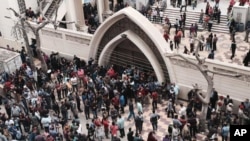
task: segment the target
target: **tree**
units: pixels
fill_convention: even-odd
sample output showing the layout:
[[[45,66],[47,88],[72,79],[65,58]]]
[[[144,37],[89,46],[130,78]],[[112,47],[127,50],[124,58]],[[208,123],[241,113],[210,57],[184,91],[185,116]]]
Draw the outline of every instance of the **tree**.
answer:
[[[178,53],[168,54],[165,56],[170,58],[175,57],[179,57],[181,58],[188,63],[191,64],[197,68],[201,73],[204,77],[206,80],[208,85],[207,90],[205,95],[201,95],[197,92],[200,90],[198,85],[195,85],[194,88],[196,90],[196,94],[199,99],[202,103],[202,110],[199,118],[202,129],[202,131],[205,131],[206,129],[206,125],[205,127],[207,113],[208,105],[210,102],[210,98],[213,91],[214,85],[213,79],[214,75],[228,76],[231,77],[240,77],[240,75],[236,74],[237,75],[232,74],[217,72],[218,71],[209,70],[205,65],[205,59],[207,58],[201,58],[198,53],[200,44],[203,44],[203,41],[197,38],[193,39],[196,41],[198,41],[195,52],[195,57],[198,62],[199,63],[196,63],[190,60],[183,55]]]
[[[37,26],[31,24],[30,21],[26,20],[26,17],[19,14],[12,8],[7,8],[7,10],[11,10],[14,14],[17,17],[27,25],[31,30],[35,36],[36,40],[36,50],[38,59],[41,61],[41,67],[42,71],[47,72],[47,70],[48,68],[43,55],[41,49],[41,41],[39,31],[47,25],[49,24],[53,24],[54,26],[55,31],[59,25],[59,23],[63,23],[68,24],[74,23],[76,22],[59,21],[57,20],[57,16],[59,5],[60,2],[58,2],[54,9],[56,12],[54,20],[52,20],[48,18],[45,17],[42,12],[42,1],[40,1],[39,4],[39,10],[40,14],[44,20]],[[24,30],[23,30],[23,31],[27,32]]]

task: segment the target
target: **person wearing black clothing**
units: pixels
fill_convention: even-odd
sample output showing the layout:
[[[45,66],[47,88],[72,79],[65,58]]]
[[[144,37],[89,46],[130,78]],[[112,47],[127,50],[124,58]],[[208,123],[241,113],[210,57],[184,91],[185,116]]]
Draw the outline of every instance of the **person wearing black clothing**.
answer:
[[[132,128],[129,128],[129,132],[127,134],[127,140],[129,141],[133,141],[134,139],[133,134],[135,133],[130,129]]]
[[[218,9],[217,16],[217,23],[220,23],[221,11],[222,10]]]
[[[60,108],[57,102],[56,101],[53,105],[53,109],[57,115],[58,118],[60,114]]]
[[[79,112],[82,112],[81,107],[81,101],[79,95],[76,95],[76,100],[77,108]]]
[[[230,58],[231,60],[235,57],[236,45],[235,41],[233,41],[231,45],[231,50],[232,54]]]
[[[21,56],[22,63],[26,63],[26,52],[24,47],[22,47],[22,49],[20,53],[20,58]]]
[[[183,20],[182,23],[183,21],[182,25],[183,23],[183,27],[185,27],[186,17],[186,12],[184,12],[183,15]]]
[[[90,119],[90,105],[89,100],[86,99],[84,102],[84,111],[86,119],[86,120]]]
[[[215,109],[216,108],[216,104],[218,100],[218,93],[215,89],[214,87],[210,98],[211,107]]]
[[[248,66],[250,59],[250,50],[249,50],[245,57],[243,61],[244,66]]]
[[[227,95],[227,96],[224,100],[224,105],[226,106],[230,103],[234,104],[233,103],[233,100],[231,99],[229,95]]]
[[[196,138],[197,124],[196,118],[194,116],[190,116],[192,117],[188,119],[188,123],[190,124],[189,129],[191,137],[192,137]]]
[[[246,32],[244,41],[248,42],[249,35],[250,31],[250,26],[248,26]]]

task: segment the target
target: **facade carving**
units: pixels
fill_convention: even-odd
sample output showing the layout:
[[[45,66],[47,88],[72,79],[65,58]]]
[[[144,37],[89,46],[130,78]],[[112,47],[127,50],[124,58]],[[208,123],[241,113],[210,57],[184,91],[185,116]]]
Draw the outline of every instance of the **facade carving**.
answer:
[[[180,66],[185,68],[194,69],[192,70],[197,70],[197,68],[193,65],[189,63],[188,63],[185,61],[180,59],[174,58],[172,58],[170,59],[172,64],[175,65]],[[204,65],[205,68],[207,68],[207,65]]]
[[[236,71],[233,71],[221,68],[215,67],[213,67],[213,70],[216,71],[223,73],[233,74],[237,74],[241,76],[237,77],[233,77],[231,78],[239,80],[243,81],[250,82],[250,75],[244,74],[245,73],[240,73]]]
[[[62,39],[63,38],[61,33],[53,32],[54,31],[44,30],[43,28],[42,33],[42,35],[45,35],[58,38]]]
[[[216,71],[222,73],[233,74],[237,75],[236,74],[240,75],[240,77],[232,77],[230,78],[235,79],[243,81],[250,82],[250,75],[245,74],[243,73],[239,73],[239,72],[226,69],[217,67],[213,67],[213,71]],[[190,69],[197,70],[197,69],[194,65],[190,64],[185,61],[181,59],[173,58],[170,59],[173,66],[174,65],[180,66],[184,68],[188,68]],[[209,66],[205,65],[206,68]],[[230,77],[229,75],[228,77]]]
[[[89,45],[90,41],[90,40],[83,38],[78,37],[70,35],[65,35],[66,39],[67,40],[75,42],[82,44],[86,44]]]

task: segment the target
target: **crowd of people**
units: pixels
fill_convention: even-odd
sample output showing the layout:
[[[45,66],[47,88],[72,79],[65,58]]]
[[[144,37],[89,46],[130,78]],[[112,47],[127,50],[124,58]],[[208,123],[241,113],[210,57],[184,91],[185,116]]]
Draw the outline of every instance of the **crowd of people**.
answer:
[[[46,73],[37,69],[37,78],[35,78],[28,62],[24,62],[20,69],[12,74],[4,74],[4,95],[1,95],[1,100],[6,112],[0,114],[0,137],[4,140],[9,140],[14,139],[18,140],[41,141],[59,141],[63,139],[67,141],[83,140],[86,141],[101,140],[106,138],[114,141],[118,141],[127,136],[127,141],[138,141],[147,140],[142,138],[142,134],[144,126],[144,121],[148,118],[152,126],[152,132],[148,133],[147,141],[157,141],[155,134],[158,129],[158,120],[161,118],[172,118],[173,123],[169,124],[166,134],[163,138],[164,141],[173,140],[187,140],[196,139],[196,135],[200,130],[198,115],[202,108],[202,104],[197,95],[197,89],[192,89],[188,94],[188,103],[186,107],[178,98],[180,89],[177,84],[168,82],[162,84],[158,83],[154,72],[145,72],[134,66],[120,66],[112,65],[106,68],[95,64],[92,58],[86,63],[76,56],[71,60],[67,60],[56,53],[52,53],[46,61],[49,69]],[[208,138],[218,139],[218,128],[221,129],[222,138],[226,141],[229,134],[229,124],[238,124],[236,125],[248,124],[249,120],[250,104],[248,99],[240,104],[238,114],[234,114],[232,109],[234,105],[233,100],[229,97],[218,96],[218,92],[214,89],[212,93],[207,113]],[[161,116],[156,110],[163,101],[167,101],[166,112],[166,116]],[[143,115],[145,106],[149,106],[150,102],[152,105],[152,113],[149,118]],[[125,123],[131,121],[132,117],[136,130],[134,131],[130,128],[125,132]],[[79,115],[84,112],[87,125],[82,125],[80,119],[84,118]],[[86,129],[87,133],[83,134],[82,129]],[[124,113],[127,106],[129,113]],[[176,109],[177,106],[181,108]]]
[[[180,92],[178,84],[169,82],[159,83],[154,72],[146,72],[135,66],[128,65],[122,66],[112,65],[108,67],[98,66],[92,58],[86,62],[75,56],[70,60],[60,57],[60,53],[52,53],[48,56],[44,55],[49,70],[45,72],[38,68],[31,70],[29,59],[25,59],[27,54],[24,48],[20,52],[22,57],[23,65],[12,74],[2,73],[1,82],[4,86],[4,93],[0,97],[5,112],[0,113],[0,137],[3,141],[12,140],[47,141],[58,141],[62,140],[71,141],[90,141],[108,139],[114,141],[118,141],[127,136],[127,141],[158,141],[154,133],[157,133],[159,120],[163,118],[172,118],[172,122],[166,131],[163,141],[175,141],[196,139],[196,135],[201,129],[198,118],[198,115],[202,108],[202,104],[197,95],[203,93],[198,93],[197,89],[192,89],[188,94],[188,102],[187,106],[177,99]],[[249,98],[239,105],[234,105],[233,100],[229,97],[218,96],[218,92],[214,89],[211,95],[210,102],[207,112],[207,127],[210,131],[207,135],[207,139],[218,140],[219,133],[224,141],[228,140],[229,132],[229,125],[234,124],[238,125],[249,124],[250,108]],[[179,48],[180,38],[184,38],[183,34],[186,16],[186,11],[181,16],[181,20],[176,19],[175,30],[174,44],[170,40],[170,49]],[[206,41],[205,50],[216,51],[216,45],[217,39],[216,34],[211,33],[208,38],[201,39]],[[142,137],[145,119],[148,119],[152,125],[152,131],[148,133],[148,139]],[[164,37],[168,42],[171,26],[170,21],[167,17],[164,21],[166,22]],[[158,107],[163,101],[167,103],[166,110],[166,116],[161,116],[157,111]],[[152,113],[149,118],[144,116],[144,107],[152,104]],[[195,24],[190,27],[190,35],[194,38],[197,34],[197,25]],[[126,131],[125,123],[131,121],[132,117],[135,127],[135,131],[130,128]],[[190,52],[194,52],[194,40],[190,38]],[[233,114],[233,106],[238,106],[238,114]],[[81,120],[87,121],[85,125],[81,124]],[[201,52],[205,48],[201,44],[200,48]],[[125,113],[125,108],[128,108],[129,113]],[[82,130],[87,130],[87,133],[83,133]],[[85,113],[83,118],[80,113]],[[210,59],[215,58],[211,54]],[[186,47],[186,53],[189,52]]]

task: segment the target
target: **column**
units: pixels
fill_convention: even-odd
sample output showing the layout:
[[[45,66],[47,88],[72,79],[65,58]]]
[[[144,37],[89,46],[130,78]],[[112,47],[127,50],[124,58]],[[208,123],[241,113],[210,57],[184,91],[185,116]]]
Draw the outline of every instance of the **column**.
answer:
[[[112,8],[113,12],[117,12],[114,10],[116,10],[117,0],[113,0],[113,10]]]
[[[103,21],[107,18],[112,15],[112,11],[110,9],[109,4],[109,0],[103,0],[104,2],[104,8],[103,17]]]
[[[108,13],[106,14],[111,13],[112,13],[111,9],[110,11],[109,0],[104,0],[104,13]]]
[[[84,30],[82,29],[86,28],[84,17],[83,8],[82,0],[67,0],[65,4],[67,5],[67,11],[66,20],[69,21],[75,21],[75,24],[67,24],[67,28],[70,29],[78,31],[79,30]]]
[[[101,24],[103,22],[103,18],[104,4],[104,0],[97,0],[95,1],[96,3],[98,13],[99,21]]]

